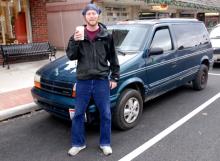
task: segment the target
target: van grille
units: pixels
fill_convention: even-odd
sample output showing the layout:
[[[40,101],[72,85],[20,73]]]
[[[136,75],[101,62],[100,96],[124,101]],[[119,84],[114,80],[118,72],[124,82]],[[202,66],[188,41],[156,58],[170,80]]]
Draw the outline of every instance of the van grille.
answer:
[[[72,96],[72,92],[73,84],[71,83],[56,81],[49,80],[47,79],[41,78],[41,89],[46,91],[49,92],[62,95],[66,96],[70,96],[70,97]]]

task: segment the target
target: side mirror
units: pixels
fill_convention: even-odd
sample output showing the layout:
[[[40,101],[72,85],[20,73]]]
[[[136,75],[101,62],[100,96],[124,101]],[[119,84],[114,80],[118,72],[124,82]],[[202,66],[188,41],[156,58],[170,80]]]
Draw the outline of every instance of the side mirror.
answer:
[[[163,49],[161,48],[151,48],[149,52],[149,56],[152,55],[159,55],[164,53]]]

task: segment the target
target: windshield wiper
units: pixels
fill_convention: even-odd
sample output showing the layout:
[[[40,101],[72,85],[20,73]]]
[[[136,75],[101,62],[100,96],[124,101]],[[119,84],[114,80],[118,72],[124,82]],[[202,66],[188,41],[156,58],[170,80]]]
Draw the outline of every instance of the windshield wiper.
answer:
[[[125,56],[127,54],[118,48],[116,48],[116,52],[121,55]]]

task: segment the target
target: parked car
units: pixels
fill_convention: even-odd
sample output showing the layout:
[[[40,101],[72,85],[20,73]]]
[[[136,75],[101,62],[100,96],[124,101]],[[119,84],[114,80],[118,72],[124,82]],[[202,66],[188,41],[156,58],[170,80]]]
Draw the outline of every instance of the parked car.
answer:
[[[196,90],[201,90],[205,88],[208,80],[208,71],[213,63],[213,50],[210,42],[209,35],[203,23],[199,21],[190,19],[162,19],[158,20],[143,20],[122,22],[108,27],[109,32],[111,32],[115,41],[116,50],[118,54],[121,73],[117,88],[111,90],[110,100],[111,100],[112,117],[113,124],[120,129],[124,130],[134,127],[138,122],[141,117],[143,108],[143,103],[189,82],[192,82],[192,87]],[[68,110],[75,107],[75,95],[74,84],[76,81],[76,61],[70,61],[64,56],[43,67],[36,72],[35,81],[35,85],[32,89],[32,94],[35,102],[48,112],[62,118],[69,119],[69,114]],[[98,112],[92,99],[86,111],[87,122],[92,122],[98,118]]]
[[[211,30],[210,35],[211,42],[214,52],[214,56],[213,54],[214,58],[214,63],[220,63],[220,24],[217,25]]]

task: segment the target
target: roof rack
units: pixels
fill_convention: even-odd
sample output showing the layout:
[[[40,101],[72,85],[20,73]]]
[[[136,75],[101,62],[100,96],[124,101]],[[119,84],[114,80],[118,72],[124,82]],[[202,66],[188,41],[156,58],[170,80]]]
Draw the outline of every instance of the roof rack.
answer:
[[[175,23],[182,22],[200,22],[200,21],[196,19],[184,18],[163,18],[159,19],[152,19],[148,20],[150,19],[142,20],[136,20],[120,21],[115,24],[151,24],[164,23],[168,23],[173,22],[171,23],[177,22]]]

